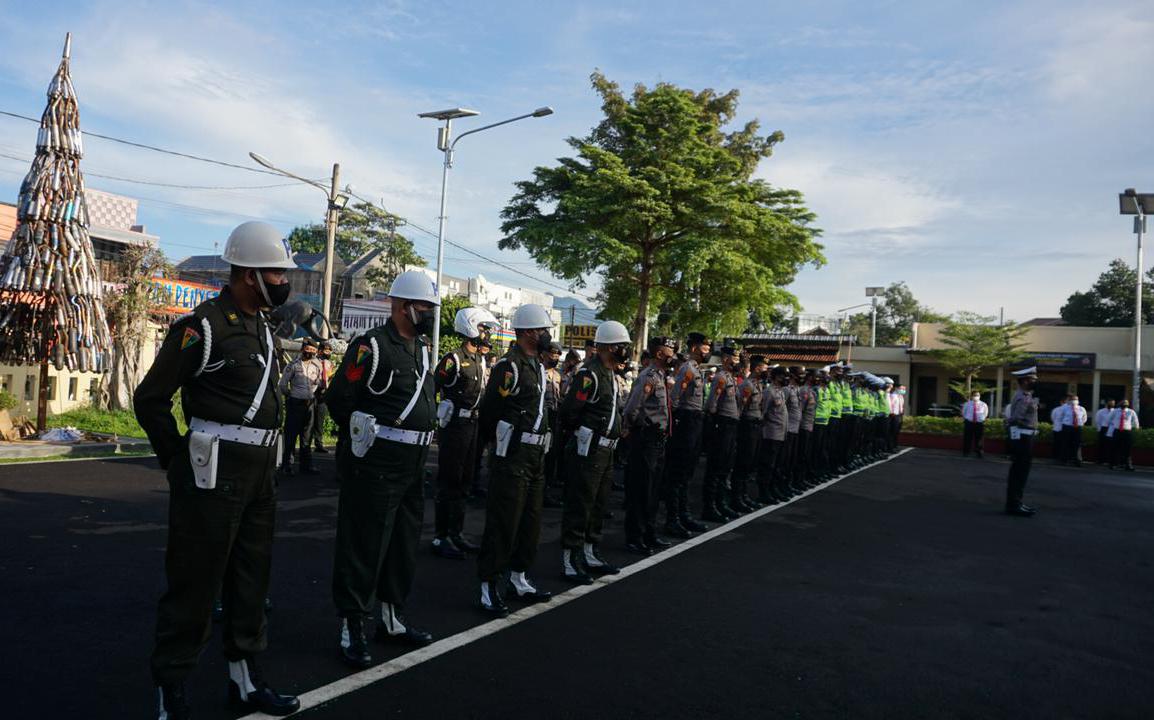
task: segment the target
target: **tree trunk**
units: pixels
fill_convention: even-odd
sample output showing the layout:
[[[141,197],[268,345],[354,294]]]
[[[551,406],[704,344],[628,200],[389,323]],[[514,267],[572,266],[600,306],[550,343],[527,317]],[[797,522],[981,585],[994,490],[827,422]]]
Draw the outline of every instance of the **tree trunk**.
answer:
[[[640,353],[644,349],[647,342],[648,326],[648,309],[651,285],[653,257],[653,248],[647,245],[643,252],[639,274],[639,295],[637,313],[634,319],[631,335],[634,340],[632,356],[634,362],[639,362]]]
[[[967,374],[966,379],[966,399],[968,400],[971,394],[972,390],[972,383],[973,375]]]

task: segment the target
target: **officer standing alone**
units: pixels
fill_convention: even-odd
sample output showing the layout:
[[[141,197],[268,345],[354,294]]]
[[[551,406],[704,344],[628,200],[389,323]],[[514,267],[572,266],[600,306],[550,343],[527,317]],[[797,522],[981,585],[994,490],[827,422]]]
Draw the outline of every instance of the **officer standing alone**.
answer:
[[[166,558],[167,591],[160,599],[151,667],[159,698],[159,718],[182,720],[190,716],[183,686],[211,635],[213,604],[220,590],[225,609],[222,620],[224,653],[229,662],[229,697],[247,709],[282,716],[299,710],[298,699],[273,692],[255,665],[255,656],[267,647],[266,597],[268,589],[276,503],[275,474],[281,411],[273,336],[262,310],[284,304],[291,292],[284,271],[296,267],[281,233],[267,223],[249,222],[236,227],[227,240],[222,259],[231,266],[229,282],[221,293],[172,325],[155,360],[134,394],[134,411],[167,474],[170,491]],[[190,432],[182,437],[172,414],[172,397],[179,389]]]
[[[423,491],[424,468],[436,421],[434,391],[428,334],[432,333],[441,298],[433,282],[420,270],[410,270],[396,276],[390,289],[391,316],[383,326],[373,328],[350,344],[326,397],[330,412],[345,438],[337,451],[342,480],[339,497],[333,583],[333,600],[341,617],[340,652],[346,663],[360,669],[373,663],[366,641],[366,625],[376,599],[382,604],[375,636],[376,641],[420,646],[432,642],[431,634],[407,624],[400,615],[413,583],[424,506]]]
[[[1010,429],[1010,448],[1012,461],[1008,476],[1005,512],[1010,515],[1024,517],[1032,516],[1037,512],[1034,508],[1024,505],[1022,501],[1032,462],[1033,437],[1037,433],[1039,400],[1032,393],[1037,380],[1036,368],[1032,367],[1011,373],[1017,378],[1019,388],[1011,402],[1007,423]]]
[[[302,473],[314,475],[319,473],[312,462],[311,436],[315,413],[316,393],[321,384],[324,370],[317,358],[317,347],[310,338],[302,341],[301,355],[286,368],[280,379],[279,388],[286,401],[286,416],[284,430],[284,447],[281,468],[282,475],[292,475],[292,453],[299,449],[300,469]]]

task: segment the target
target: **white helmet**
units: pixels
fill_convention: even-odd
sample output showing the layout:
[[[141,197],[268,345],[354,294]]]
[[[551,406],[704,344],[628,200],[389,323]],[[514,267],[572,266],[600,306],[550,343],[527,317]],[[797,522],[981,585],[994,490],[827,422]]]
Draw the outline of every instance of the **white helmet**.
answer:
[[[273,226],[267,223],[256,221],[250,221],[237,226],[228,237],[221,259],[231,265],[250,268],[265,269],[295,269],[297,265],[292,258],[292,253],[288,243],[283,234]]]
[[[481,335],[481,325],[486,325],[495,328],[499,327],[499,322],[490,312],[482,308],[470,307],[459,310],[456,314],[454,320],[454,330],[465,338],[473,339]]]
[[[626,327],[622,323],[615,321],[606,321],[597,327],[594,340],[596,344],[614,345],[619,344],[631,344],[632,342]]]
[[[389,297],[427,302],[439,306],[441,301],[435,282],[422,271],[418,270],[408,270],[396,276],[388,293]]]
[[[553,328],[553,323],[547,311],[542,306],[535,304],[526,304],[519,307],[514,311],[511,322],[512,329],[534,329]]]

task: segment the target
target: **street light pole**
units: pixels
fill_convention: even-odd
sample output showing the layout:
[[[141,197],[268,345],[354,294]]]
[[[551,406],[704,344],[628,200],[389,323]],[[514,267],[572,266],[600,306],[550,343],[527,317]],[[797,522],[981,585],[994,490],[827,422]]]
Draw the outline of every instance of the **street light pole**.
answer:
[[[457,142],[469,135],[531,117],[542,117],[553,114],[553,109],[547,106],[528,113],[467,131],[455,139],[451,138],[451,124],[453,119],[479,115],[477,111],[461,108],[455,108],[439,111],[420,113],[417,117],[444,120],[444,125],[438,129],[438,149],[443,152],[443,164],[440,209],[438,224],[437,254],[435,282],[439,294],[442,282],[447,200],[447,184],[449,171],[452,167],[453,153]],[[434,314],[433,347],[433,358],[439,360],[440,311]]]
[[[326,322],[323,332],[326,337],[330,334],[331,323],[330,312],[332,305],[333,268],[335,252],[335,236],[338,223],[340,210],[344,208],[348,201],[348,196],[338,191],[340,172],[339,162],[333,165],[331,186],[327,187],[315,181],[294,174],[274,166],[271,162],[255,152],[250,152],[249,156],[256,162],[264,167],[277,173],[315,187],[325,193],[328,199],[325,220],[326,237],[325,256],[326,265],[323,276],[322,301],[321,312]]]
[[[1134,216],[1134,232],[1137,238],[1135,319],[1134,358],[1132,376],[1132,396],[1131,405],[1136,414],[1139,410],[1141,377],[1141,339],[1143,327],[1142,303],[1143,281],[1143,235],[1146,229],[1146,217],[1154,208],[1154,193],[1138,193],[1130,187],[1119,195],[1120,209],[1121,214]]]
[[[876,346],[876,330],[877,308],[877,297],[873,296],[871,299],[871,348]]]

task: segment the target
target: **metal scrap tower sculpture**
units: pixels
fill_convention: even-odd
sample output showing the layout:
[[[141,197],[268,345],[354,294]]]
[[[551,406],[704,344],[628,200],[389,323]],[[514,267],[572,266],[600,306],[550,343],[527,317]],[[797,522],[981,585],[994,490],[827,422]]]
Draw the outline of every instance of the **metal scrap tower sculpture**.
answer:
[[[71,35],[67,34],[61,63],[47,91],[48,102],[40,123],[35,157],[19,191],[17,228],[0,261],[0,363],[41,366],[37,427],[44,430],[47,411],[48,366],[51,362],[58,371],[106,372],[111,341],[103,304],[103,289],[88,230],[89,222],[80,163],[83,152],[77,97],[69,74]]]

